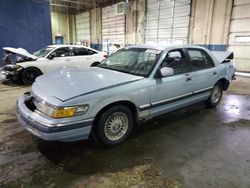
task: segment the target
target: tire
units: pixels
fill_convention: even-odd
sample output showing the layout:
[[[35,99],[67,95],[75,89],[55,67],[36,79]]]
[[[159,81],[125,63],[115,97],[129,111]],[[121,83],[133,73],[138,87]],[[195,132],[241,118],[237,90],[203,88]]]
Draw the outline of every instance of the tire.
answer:
[[[40,70],[36,68],[26,68],[28,69],[24,69],[21,75],[22,81],[25,83],[23,84],[30,85],[34,82],[36,78],[42,74]]]
[[[121,105],[117,105],[110,108],[103,112],[97,122],[96,128],[95,130],[96,136],[99,142],[104,145],[107,146],[113,146],[118,145],[124,142],[130,135],[133,129],[134,123],[133,116],[130,109],[128,107]]]
[[[221,82],[217,82],[214,86],[209,97],[206,101],[205,104],[206,102],[207,107],[209,107],[209,108],[217,106],[217,105],[220,101],[222,97],[223,91],[223,87]]]
[[[95,67],[99,65],[101,63],[99,62],[94,62],[89,66],[91,67]]]

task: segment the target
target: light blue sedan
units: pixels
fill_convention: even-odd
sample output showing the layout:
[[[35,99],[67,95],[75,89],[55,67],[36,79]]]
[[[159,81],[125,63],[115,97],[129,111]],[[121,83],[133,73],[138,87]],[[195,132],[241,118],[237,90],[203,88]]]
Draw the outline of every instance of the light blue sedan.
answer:
[[[129,137],[135,126],[141,122],[162,114],[202,101],[205,101],[208,107],[213,107],[218,104],[222,96],[223,90],[227,90],[231,81],[234,77],[235,67],[231,59],[233,59],[233,53],[227,52],[213,53],[204,48],[190,45],[182,46],[156,46],[138,45],[121,49],[112,55],[107,59],[100,63],[96,62],[94,67],[87,68],[62,68],[38,77],[32,87],[31,92],[26,93],[17,100],[17,115],[19,123],[34,135],[44,140],[53,141],[72,141],[86,139],[93,135],[100,142],[105,145],[111,146],[119,144]]]

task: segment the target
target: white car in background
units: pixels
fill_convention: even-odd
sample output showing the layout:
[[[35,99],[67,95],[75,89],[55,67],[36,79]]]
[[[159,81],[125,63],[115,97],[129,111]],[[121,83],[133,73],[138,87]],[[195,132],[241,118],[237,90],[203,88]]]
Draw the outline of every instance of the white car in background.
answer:
[[[60,67],[90,67],[94,63],[100,62],[107,57],[106,52],[101,52],[91,48],[78,45],[50,45],[41,49],[33,54],[30,53],[24,49],[20,48],[16,48],[6,47],[2,50],[15,54],[20,57],[15,64],[6,65],[2,68],[1,75],[1,80],[6,80],[21,81],[27,84],[32,84],[38,76]]]

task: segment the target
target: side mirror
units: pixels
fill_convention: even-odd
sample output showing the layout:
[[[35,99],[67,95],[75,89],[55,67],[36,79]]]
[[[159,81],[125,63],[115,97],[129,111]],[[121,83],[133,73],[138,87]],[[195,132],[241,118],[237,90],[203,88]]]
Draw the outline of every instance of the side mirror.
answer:
[[[174,75],[174,70],[172,68],[168,67],[164,67],[160,69],[160,71],[161,77],[165,77]]]
[[[48,57],[48,59],[52,60],[55,56],[55,53],[51,53]]]

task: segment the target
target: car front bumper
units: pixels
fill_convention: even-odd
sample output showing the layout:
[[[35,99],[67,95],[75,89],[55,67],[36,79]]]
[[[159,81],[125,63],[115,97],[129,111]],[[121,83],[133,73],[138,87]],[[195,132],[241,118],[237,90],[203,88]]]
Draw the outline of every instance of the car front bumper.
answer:
[[[61,123],[57,125],[55,124],[51,124],[51,119],[53,118],[48,119],[47,117],[43,117],[42,115],[35,112],[33,112],[26,106],[24,97],[23,96],[18,99],[16,107],[16,113],[18,121],[24,128],[34,135],[44,140],[51,141],[61,141],[66,142],[70,141],[83,140],[88,138],[90,134],[92,126],[93,120],[94,119],[90,119],[69,123],[70,122],[65,123]]]

